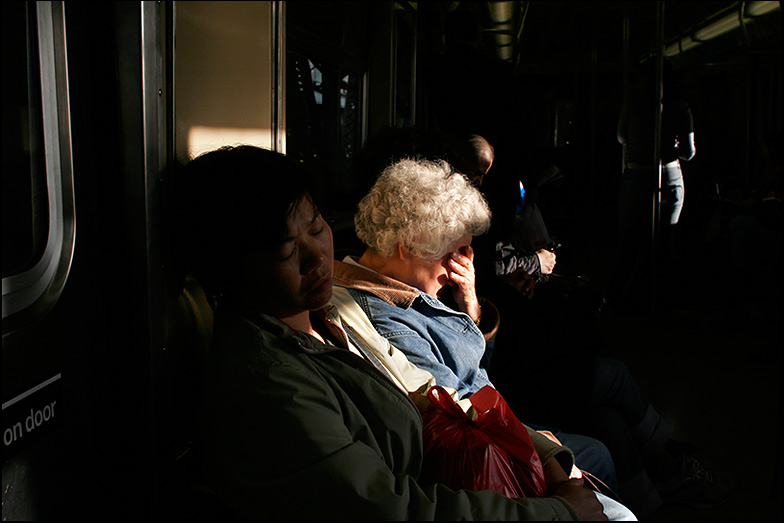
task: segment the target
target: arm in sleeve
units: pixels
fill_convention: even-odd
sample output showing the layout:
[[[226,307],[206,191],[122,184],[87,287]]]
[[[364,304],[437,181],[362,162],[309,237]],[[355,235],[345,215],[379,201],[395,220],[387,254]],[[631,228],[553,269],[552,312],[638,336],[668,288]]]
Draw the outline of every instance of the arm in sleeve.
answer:
[[[468,391],[468,386],[449,366],[444,363],[442,355],[425,339],[413,330],[406,332],[398,329],[393,332],[380,330],[381,334],[389,341],[391,345],[402,351],[410,362],[418,368],[428,371],[435,379],[435,383],[444,387],[455,389],[462,398]]]
[[[536,254],[525,255],[519,252],[510,243],[497,242],[495,246],[495,270],[496,276],[504,276],[512,273],[521,268],[526,272],[533,275],[537,280],[541,278],[540,261]]]
[[[686,140],[679,140],[678,151],[678,157],[685,161],[689,161],[694,157],[696,153],[696,149],[694,139],[694,133],[692,132],[687,135]]]
[[[683,103],[683,115],[680,124],[678,134],[679,134],[678,147],[678,157],[685,161],[689,161],[695,156],[696,152],[693,118],[690,108],[684,101]]]
[[[570,449],[559,444],[531,428],[527,426],[526,427],[543,465],[547,463],[551,458],[555,458],[567,474],[571,472],[575,462],[574,454]]]

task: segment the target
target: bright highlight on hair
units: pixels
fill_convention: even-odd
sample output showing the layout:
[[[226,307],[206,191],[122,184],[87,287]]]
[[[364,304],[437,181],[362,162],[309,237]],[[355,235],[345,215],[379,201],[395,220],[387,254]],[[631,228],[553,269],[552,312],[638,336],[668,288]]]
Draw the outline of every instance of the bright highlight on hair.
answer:
[[[443,257],[454,243],[466,234],[481,235],[489,229],[491,215],[489,207],[481,193],[473,187],[465,176],[454,171],[447,162],[416,159],[403,159],[385,169],[371,190],[361,201],[355,220],[357,236],[371,249],[384,256],[391,256],[400,244],[408,248],[414,256],[434,260]]]

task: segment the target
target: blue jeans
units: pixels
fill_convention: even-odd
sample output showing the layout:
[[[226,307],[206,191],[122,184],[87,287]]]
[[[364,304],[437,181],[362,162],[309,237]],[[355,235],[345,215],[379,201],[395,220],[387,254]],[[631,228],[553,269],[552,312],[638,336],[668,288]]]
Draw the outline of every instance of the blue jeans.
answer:
[[[537,395],[526,387],[528,380],[518,380],[517,387],[505,382],[505,396],[524,422],[533,428],[550,430],[575,453],[577,466],[592,473],[608,485],[635,514],[645,515],[660,507],[662,500],[646,470],[643,455],[657,453],[670,438],[671,428],[648,402],[626,365],[616,359],[599,356],[595,358],[593,379],[590,390],[578,390],[566,404],[553,394]],[[528,408],[536,403],[537,411],[547,418],[543,426],[530,421],[538,417]],[[611,457],[603,456],[606,451]],[[609,472],[611,465],[614,473]]]
[[[594,387],[589,403],[582,411],[582,415],[573,421],[565,420],[564,427],[570,430],[578,430],[603,442],[610,451],[617,470],[619,494],[623,502],[636,513],[646,514],[655,509],[663,502],[644,466],[643,455],[653,454],[662,449],[672,434],[672,428],[656,411],[647,400],[625,364],[618,360],[606,357],[598,357],[596,361]]]
[[[609,290],[611,300],[632,305],[644,305],[648,301],[652,276],[659,271],[666,270],[676,261],[677,245],[677,227],[684,203],[685,186],[679,162],[677,160],[661,166],[660,214],[656,229],[660,234],[653,252],[651,242],[654,183],[656,171],[653,166],[646,168],[631,168],[622,174],[619,182],[618,203],[618,257]],[[651,257],[654,252],[658,256],[654,262]]]
[[[662,225],[668,224],[673,225],[677,224],[683,207],[685,195],[685,187],[680,164],[677,160],[662,166]]]

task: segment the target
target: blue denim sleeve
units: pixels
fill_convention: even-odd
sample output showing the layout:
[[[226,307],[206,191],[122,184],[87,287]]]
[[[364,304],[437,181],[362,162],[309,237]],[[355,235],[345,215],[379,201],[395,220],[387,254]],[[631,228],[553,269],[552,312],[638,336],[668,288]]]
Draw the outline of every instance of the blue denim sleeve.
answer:
[[[411,363],[422,369],[426,370],[433,375],[438,385],[449,387],[456,389],[461,397],[469,391],[469,386],[460,379],[452,369],[445,364],[443,356],[436,346],[424,338],[416,331],[412,329],[405,330],[402,325],[389,318],[381,318],[377,321],[373,321],[374,327],[395,347],[402,351]]]
[[[489,384],[485,373],[478,364],[484,350],[483,342],[479,333],[475,334],[476,340],[467,337],[453,318],[437,320],[428,315],[428,310],[420,311],[398,307],[367,293],[350,289],[351,294],[367,315],[376,330],[394,346],[404,353],[413,364],[430,372],[435,378],[439,385],[454,388],[461,398],[476,392],[482,386]],[[445,323],[451,326],[445,328]]]

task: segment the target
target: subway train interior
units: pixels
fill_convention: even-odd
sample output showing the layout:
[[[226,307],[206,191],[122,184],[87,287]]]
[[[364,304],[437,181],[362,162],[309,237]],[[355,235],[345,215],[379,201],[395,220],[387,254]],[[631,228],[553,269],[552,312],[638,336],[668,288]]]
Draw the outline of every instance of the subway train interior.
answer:
[[[782,311],[781,258],[782,14],[780,1],[431,1],[3,2],[2,335],[3,520],[92,519],[200,519],[232,516],[192,482],[190,461],[200,366],[209,345],[212,309],[175,261],[168,203],[173,169],[201,153],[228,144],[247,143],[282,152],[321,174],[329,195],[323,212],[333,228],[336,250],[357,248],[352,215],[366,182],[358,165],[365,143],[389,128],[414,128],[449,133],[452,125],[437,111],[450,85],[465,87],[451,116],[459,121],[477,106],[489,123],[480,131],[513,142],[519,171],[548,169],[558,175],[540,190],[538,202],[559,257],[549,286],[563,278],[588,296],[609,353],[627,364],[650,399],[707,468],[732,472],[740,479],[739,493],[719,507],[699,510],[673,504],[658,509],[649,520],[782,520],[781,444]],[[679,223],[678,258],[651,280],[640,308],[615,307],[607,297],[617,253],[617,200],[624,150],[615,133],[636,65],[653,62],[657,89],[668,70],[692,110],[696,155],[682,166],[686,197]],[[511,74],[502,82],[489,73],[436,67],[446,50],[445,20],[455,9],[469,12],[481,27],[476,47]],[[725,204],[752,195],[764,182],[776,189],[767,197],[777,213],[762,234],[736,229]],[[651,244],[660,235],[659,181],[651,181]]]

